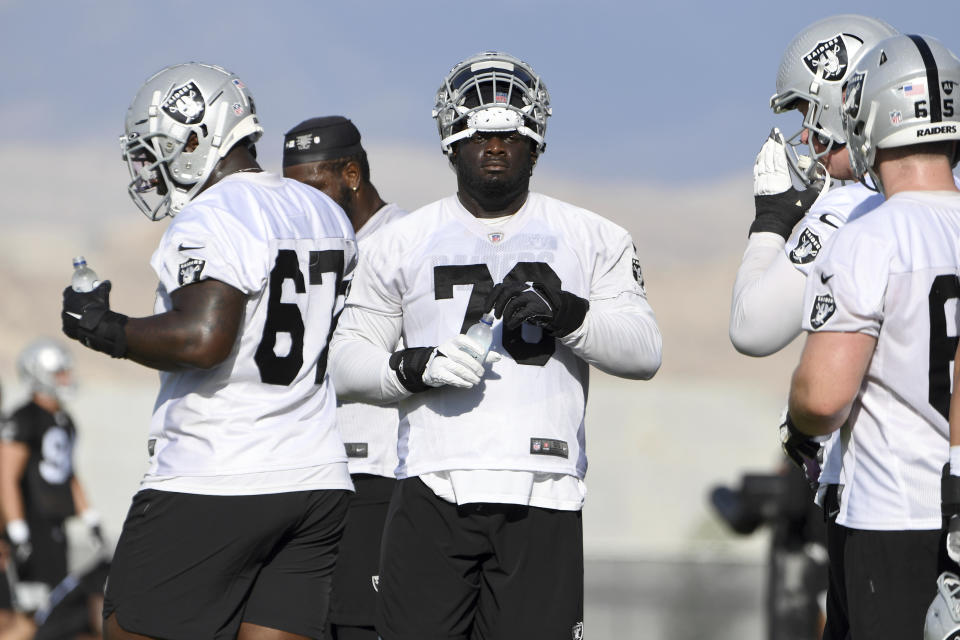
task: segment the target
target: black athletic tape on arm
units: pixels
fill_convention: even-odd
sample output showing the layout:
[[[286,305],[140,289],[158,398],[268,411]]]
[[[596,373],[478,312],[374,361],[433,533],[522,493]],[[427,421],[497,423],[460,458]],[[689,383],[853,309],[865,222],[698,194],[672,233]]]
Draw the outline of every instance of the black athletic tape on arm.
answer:
[[[960,476],[955,476],[950,473],[950,465],[948,463],[943,466],[941,481],[941,495],[942,515],[947,516],[960,515]]]

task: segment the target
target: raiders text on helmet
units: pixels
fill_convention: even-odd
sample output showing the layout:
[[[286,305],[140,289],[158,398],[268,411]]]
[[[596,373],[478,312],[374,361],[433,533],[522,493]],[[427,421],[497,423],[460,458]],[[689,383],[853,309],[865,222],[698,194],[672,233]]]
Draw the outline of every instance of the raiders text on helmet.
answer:
[[[960,140],[960,105],[956,105],[954,91],[960,84],[960,60],[938,41],[928,36],[900,35],[883,40],[861,57],[844,88],[843,116],[853,171],[860,180],[867,174],[881,191],[883,186],[874,167],[877,149],[898,147],[923,143]]]
[[[35,393],[42,393],[56,397],[61,397],[63,393],[72,390],[73,386],[72,377],[58,379],[57,374],[61,372],[71,372],[73,367],[73,359],[69,352],[59,343],[53,340],[44,338],[36,340],[27,346],[18,357],[17,366],[21,381]]]
[[[486,52],[471,57],[456,65],[444,80],[438,92],[432,115],[436,119],[444,153],[450,153],[455,142],[473,135],[477,132],[502,131],[516,131],[536,141],[538,152],[545,150],[546,119],[551,113],[549,95],[544,84],[528,64],[506,53]]]
[[[791,166],[800,180],[807,185],[818,179],[822,179],[825,172],[819,160],[836,147],[846,143],[840,112],[842,84],[861,55],[879,41],[897,33],[891,26],[879,20],[859,15],[839,15],[823,19],[807,27],[797,35],[786,50],[778,70],[776,92],[769,101],[776,114],[798,107],[798,101],[805,101],[808,105],[802,128],[787,139]],[[807,145],[809,154],[800,153],[801,137],[804,130],[809,132]],[[818,152],[813,145],[815,140],[825,148]]]
[[[131,178],[128,191],[137,206],[152,220],[175,214],[201,190],[211,174],[214,166],[237,143],[245,139],[255,142],[262,133],[253,101],[243,82],[235,75],[221,67],[198,63],[186,63],[165,68],[147,80],[138,92],[127,112],[124,136],[120,138],[123,158],[127,163]],[[144,196],[155,191],[152,205]],[[162,180],[164,194],[155,192]]]

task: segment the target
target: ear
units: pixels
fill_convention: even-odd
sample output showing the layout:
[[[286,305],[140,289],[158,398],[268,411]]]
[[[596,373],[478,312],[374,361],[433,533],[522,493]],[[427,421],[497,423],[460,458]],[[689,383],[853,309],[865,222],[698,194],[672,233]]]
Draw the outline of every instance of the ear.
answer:
[[[350,160],[343,168],[341,172],[342,177],[347,187],[354,191],[358,189],[362,179],[362,174],[360,166],[356,161]]]

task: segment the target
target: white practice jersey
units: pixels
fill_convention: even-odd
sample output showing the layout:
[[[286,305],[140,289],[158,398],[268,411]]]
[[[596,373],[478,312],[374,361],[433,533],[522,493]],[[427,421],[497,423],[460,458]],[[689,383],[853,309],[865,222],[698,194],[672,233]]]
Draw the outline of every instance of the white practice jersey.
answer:
[[[149,468],[142,486],[184,492],[220,495],[273,493],[321,488],[352,488],[342,442],[336,429],[334,391],[325,370],[333,317],[342,308],[343,294],[357,257],[354,234],[344,212],[320,191],[269,173],[234,173],[195,198],[174,218],[150,261],[159,278],[156,313],[171,310],[170,294],[182,286],[210,278],[224,282],[247,295],[246,308],[234,348],[226,360],[210,370],[186,369],[163,373],[149,436]]]
[[[397,405],[381,406],[367,403],[338,401],[337,422],[347,451],[350,474],[370,474],[393,478],[398,463],[397,448],[399,413]],[[378,210],[356,234],[358,247],[361,253],[371,237],[391,222],[405,216],[408,212],[391,202]]]
[[[407,347],[434,346],[474,325],[485,311],[483,302],[496,283],[509,279],[552,283],[584,299],[600,309],[611,300],[637,322],[647,359],[645,376],[652,375],[659,363],[659,334],[642,286],[639,265],[630,236],[624,229],[593,213],[536,193],[530,193],[524,206],[496,231],[474,218],[453,195],[407,215],[363,249],[344,318],[355,310],[402,320],[402,336]],[[450,470],[511,470],[565,474],[582,478],[587,468],[583,424],[589,364],[569,346],[586,338],[576,332],[560,340],[547,336],[539,328],[526,324],[509,332],[498,319],[493,326],[493,348],[505,357],[489,367],[480,385],[471,389],[445,387],[413,394],[400,401],[399,478]],[[599,327],[594,342],[617,333],[606,334]],[[618,350],[635,353],[624,341]]]
[[[960,290],[960,194],[949,192],[900,192],[866,216],[851,222],[838,232],[813,267],[806,288],[804,330],[858,332],[877,337],[877,345],[849,419],[840,432],[844,486],[838,523],[851,528],[876,530],[940,529],[940,473],[948,457],[948,413],[951,389],[952,360],[957,346]]]

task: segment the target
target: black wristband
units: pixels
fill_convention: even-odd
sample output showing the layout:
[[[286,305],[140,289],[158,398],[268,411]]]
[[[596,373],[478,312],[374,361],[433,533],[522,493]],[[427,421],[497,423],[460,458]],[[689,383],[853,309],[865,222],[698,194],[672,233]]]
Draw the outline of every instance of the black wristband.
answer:
[[[589,301],[568,292],[561,291],[560,296],[561,301],[554,318],[550,325],[544,328],[545,332],[554,337],[561,338],[573,332],[583,324],[586,314],[589,309]]]
[[[77,338],[81,343],[90,348],[107,354],[115,358],[123,358],[127,351],[127,345],[125,333],[125,326],[129,318],[122,314],[107,309],[91,311],[84,314],[77,327]]]
[[[432,388],[423,382],[423,375],[430,358],[434,351],[435,347],[419,347],[406,349],[393,353],[389,360],[389,366],[397,373],[398,381],[409,391],[416,393]]]
[[[805,196],[807,192],[801,192],[791,188],[786,191],[777,194],[754,196],[755,203],[756,217],[750,227],[749,233],[764,232],[770,232],[775,233],[788,240],[794,226],[800,221],[813,201],[807,203]]]
[[[960,476],[951,475],[949,462],[943,466],[941,481],[941,501],[942,515],[947,517],[955,515],[960,515]]]

